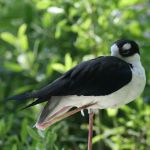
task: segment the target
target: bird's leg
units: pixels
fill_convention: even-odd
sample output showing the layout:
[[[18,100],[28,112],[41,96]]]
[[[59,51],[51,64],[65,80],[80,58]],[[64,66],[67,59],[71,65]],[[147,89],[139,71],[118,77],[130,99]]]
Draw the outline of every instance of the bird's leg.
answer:
[[[90,109],[89,116],[89,126],[88,139],[88,150],[92,150],[92,142],[93,128],[93,122],[94,112],[91,110]]]

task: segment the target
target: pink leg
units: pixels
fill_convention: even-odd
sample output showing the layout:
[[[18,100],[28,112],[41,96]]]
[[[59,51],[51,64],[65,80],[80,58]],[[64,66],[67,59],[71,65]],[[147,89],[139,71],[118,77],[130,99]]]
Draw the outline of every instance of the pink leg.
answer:
[[[92,142],[93,128],[93,121],[94,113],[91,111],[89,114],[89,127],[88,140],[88,150],[92,150]]]

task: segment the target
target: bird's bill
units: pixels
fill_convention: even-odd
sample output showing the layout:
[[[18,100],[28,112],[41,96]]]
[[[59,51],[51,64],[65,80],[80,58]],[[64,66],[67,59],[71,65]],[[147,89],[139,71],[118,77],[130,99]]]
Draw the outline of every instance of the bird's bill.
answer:
[[[52,115],[47,117],[43,120],[41,121],[37,121],[37,123],[35,125],[36,128],[43,130],[47,128],[49,126],[50,126],[55,123],[61,120],[74,114],[93,105],[96,103],[89,103],[91,104],[84,105],[80,107],[76,108],[73,110],[67,111],[72,108],[72,106],[68,106],[64,107],[63,108],[59,110],[55,113]],[[41,115],[40,117],[42,117]]]

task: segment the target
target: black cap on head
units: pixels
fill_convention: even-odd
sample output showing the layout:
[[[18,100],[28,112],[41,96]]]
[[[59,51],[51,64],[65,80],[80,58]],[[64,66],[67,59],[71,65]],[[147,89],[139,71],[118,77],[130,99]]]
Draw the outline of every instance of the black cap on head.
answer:
[[[134,55],[136,53],[140,54],[139,50],[139,46],[138,45],[135,41],[131,40],[123,39],[119,39],[121,40],[117,40],[114,44],[116,44],[119,50],[120,55],[123,57],[128,57]]]

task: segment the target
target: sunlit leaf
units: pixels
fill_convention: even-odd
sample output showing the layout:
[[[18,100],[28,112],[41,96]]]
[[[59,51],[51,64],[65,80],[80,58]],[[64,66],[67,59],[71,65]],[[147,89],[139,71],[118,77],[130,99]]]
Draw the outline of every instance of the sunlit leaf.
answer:
[[[27,25],[25,24],[23,24],[19,27],[18,34],[19,37],[25,34],[27,27]]]
[[[128,6],[133,5],[139,2],[139,0],[120,0],[119,3],[120,6],[125,7],[123,6]]]
[[[28,39],[26,34],[25,34],[27,27],[27,26],[28,25],[25,24],[21,25],[18,31],[18,37],[20,48],[24,51],[26,51],[28,48]]]
[[[0,34],[0,38],[6,42],[7,42],[12,45],[15,46],[17,41],[17,38],[12,34],[8,32],[4,32]]]
[[[92,21],[91,20],[89,17],[88,19],[84,21],[81,25],[82,28],[86,30],[90,28],[91,26]]]
[[[107,109],[107,112],[110,117],[115,117],[118,111],[118,109]]]
[[[37,8],[40,9],[45,9],[49,7],[50,3],[50,1],[48,0],[40,0],[42,1],[38,1],[36,5]]]
[[[53,64],[52,63],[52,68],[56,71],[61,72],[59,73],[64,73],[65,71],[65,66],[61,64],[57,63]]]
[[[66,71],[72,68],[72,59],[69,53],[68,52],[65,56],[65,65]]]
[[[23,71],[23,68],[19,65],[16,63],[11,63],[13,62],[9,63],[11,62],[6,62],[4,65],[5,68],[11,71],[18,72]]]
[[[137,36],[141,35],[141,32],[143,31],[141,31],[139,23],[136,21],[131,22],[128,26],[129,30],[132,34]]]

